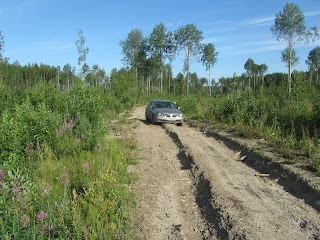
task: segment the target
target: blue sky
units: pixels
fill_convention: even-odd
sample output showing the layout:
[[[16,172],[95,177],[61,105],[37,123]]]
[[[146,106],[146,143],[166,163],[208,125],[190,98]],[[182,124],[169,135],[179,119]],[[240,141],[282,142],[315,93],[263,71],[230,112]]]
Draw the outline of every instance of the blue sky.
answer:
[[[63,67],[67,62],[79,69],[77,62],[78,54],[75,44],[78,37],[76,29],[80,27],[83,31],[89,51],[87,62],[90,67],[97,64],[109,74],[113,68],[119,69],[123,67],[121,49],[119,42],[126,39],[129,31],[135,28],[142,30],[144,36],[149,36],[156,24],[164,23],[168,30],[173,31],[184,25],[191,23],[196,25],[203,33],[203,43],[213,43],[219,53],[217,62],[212,71],[212,75],[217,81],[221,77],[231,77],[235,72],[238,76],[245,71],[243,67],[247,59],[251,58],[258,64],[264,63],[268,65],[268,72],[287,72],[285,63],[281,62],[281,51],[286,47],[285,43],[276,41],[269,28],[274,24],[275,14],[282,10],[287,1],[281,0],[210,0],[206,1],[170,0],[154,1],[150,0],[138,1],[127,0],[119,1],[106,1],[30,0],[0,0],[0,27],[5,43],[3,56],[10,58],[11,63],[17,60],[22,66],[31,63],[41,63]],[[305,15],[305,22],[308,27],[315,26],[320,30],[320,0],[298,0],[290,2],[298,3]],[[300,64],[293,69],[307,71],[305,61],[310,50],[320,45],[320,41],[306,45],[302,43],[296,46],[296,50],[300,59]],[[208,77],[208,73],[200,62],[193,61],[190,67],[190,72],[197,72],[199,77]],[[183,58],[177,58],[173,63],[173,70],[174,76],[183,69]]]

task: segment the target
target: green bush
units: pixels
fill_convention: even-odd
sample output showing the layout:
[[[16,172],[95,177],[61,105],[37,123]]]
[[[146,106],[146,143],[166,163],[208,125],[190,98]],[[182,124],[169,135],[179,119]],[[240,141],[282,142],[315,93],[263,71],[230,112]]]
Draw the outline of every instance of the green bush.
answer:
[[[262,89],[255,92],[249,88],[229,94],[212,97],[201,96],[179,97],[175,99],[181,107],[185,114],[189,117],[207,122],[224,124],[240,133],[240,135],[250,137],[264,137],[274,142],[278,149],[284,149],[288,152],[288,148],[295,148],[303,151],[306,157],[311,157],[315,160],[318,160],[320,151],[318,142],[320,125],[320,95],[319,86],[314,86],[301,82],[296,82],[290,97],[288,93],[285,85],[276,86]],[[317,169],[315,167],[319,161],[313,161],[313,169]]]
[[[120,239],[124,237],[124,233],[130,233],[131,227],[129,223],[130,209],[133,203],[131,194],[125,186],[134,178],[127,177],[127,169],[131,156],[125,141],[115,140],[107,142],[103,140],[108,131],[107,122],[126,106],[131,105],[133,101],[129,104],[124,104],[111,93],[106,93],[104,88],[85,86],[81,84],[74,86],[69,93],[59,89],[55,85],[41,83],[24,91],[22,95],[9,95],[13,97],[12,105],[8,104],[1,109],[0,130],[0,149],[1,153],[0,172],[0,225],[0,237],[4,239],[19,239],[23,238],[38,239],[56,238],[75,239]]]

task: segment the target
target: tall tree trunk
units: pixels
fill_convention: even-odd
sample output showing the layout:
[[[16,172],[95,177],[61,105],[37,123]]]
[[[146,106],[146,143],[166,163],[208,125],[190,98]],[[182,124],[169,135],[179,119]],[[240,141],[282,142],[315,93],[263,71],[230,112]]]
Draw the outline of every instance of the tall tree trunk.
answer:
[[[292,65],[291,67],[292,63],[292,45],[290,41],[289,46],[289,55],[288,70],[288,86],[289,96],[291,92],[291,69]]]
[[[211,96],[212,95],[211,90],[211,68],[209,64],[209,96]]]
[[[311,86],[312,82],[312,69],[310,67],[309,74],[310,74],[309,79],[309,83]]]
[[[162,63],[162,59],[160,56],[160,87],[161,97],[163,93],[163,68]]]
[[[143,95],[144,93],[144,76],[142,76],[141,81],[141,89]]]
[[[187,62],[186,61],[187,65],[186,68],[187,66],[187,98],[189,95],[189,83],[190,79],[189,68],[189,60],[190,60],[189,56],[190,54],[188,49]]]
[[[169,77],[168,81],[169,79],[169,83],[168,92],[170,96],[170,89],[171,85],[170,87],[170,82],[171,78],[170,80],[170,74],[168,74],[168,79]]]
[[[58,70],[57,79],[57,84],[58,90],[60,86],[59,81],[59,72]]]
[[[291,92],[291,62],[289,59],[288,68],[288,89],[290,95]]]

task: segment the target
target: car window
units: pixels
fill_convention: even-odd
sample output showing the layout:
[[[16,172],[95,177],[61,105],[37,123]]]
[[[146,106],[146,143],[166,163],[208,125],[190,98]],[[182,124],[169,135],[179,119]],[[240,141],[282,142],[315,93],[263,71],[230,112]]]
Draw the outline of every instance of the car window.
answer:
[[[170,102],[170,108],[175,109],[177,109],[177,107],[174,103]]]
[[[153,104],[154,108],[166,108],[173,109],[177,109],[176,105],[172,102],[154,102]]]

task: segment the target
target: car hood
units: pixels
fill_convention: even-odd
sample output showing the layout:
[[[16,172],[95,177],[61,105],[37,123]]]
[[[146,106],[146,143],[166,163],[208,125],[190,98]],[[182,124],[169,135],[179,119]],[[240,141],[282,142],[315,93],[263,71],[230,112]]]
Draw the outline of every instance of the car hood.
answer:
[[[158,112],[162,113],[175,114],[182,114],[182,111],[178,109],[161,108],[160,108],[159,108],[154,109]]]

